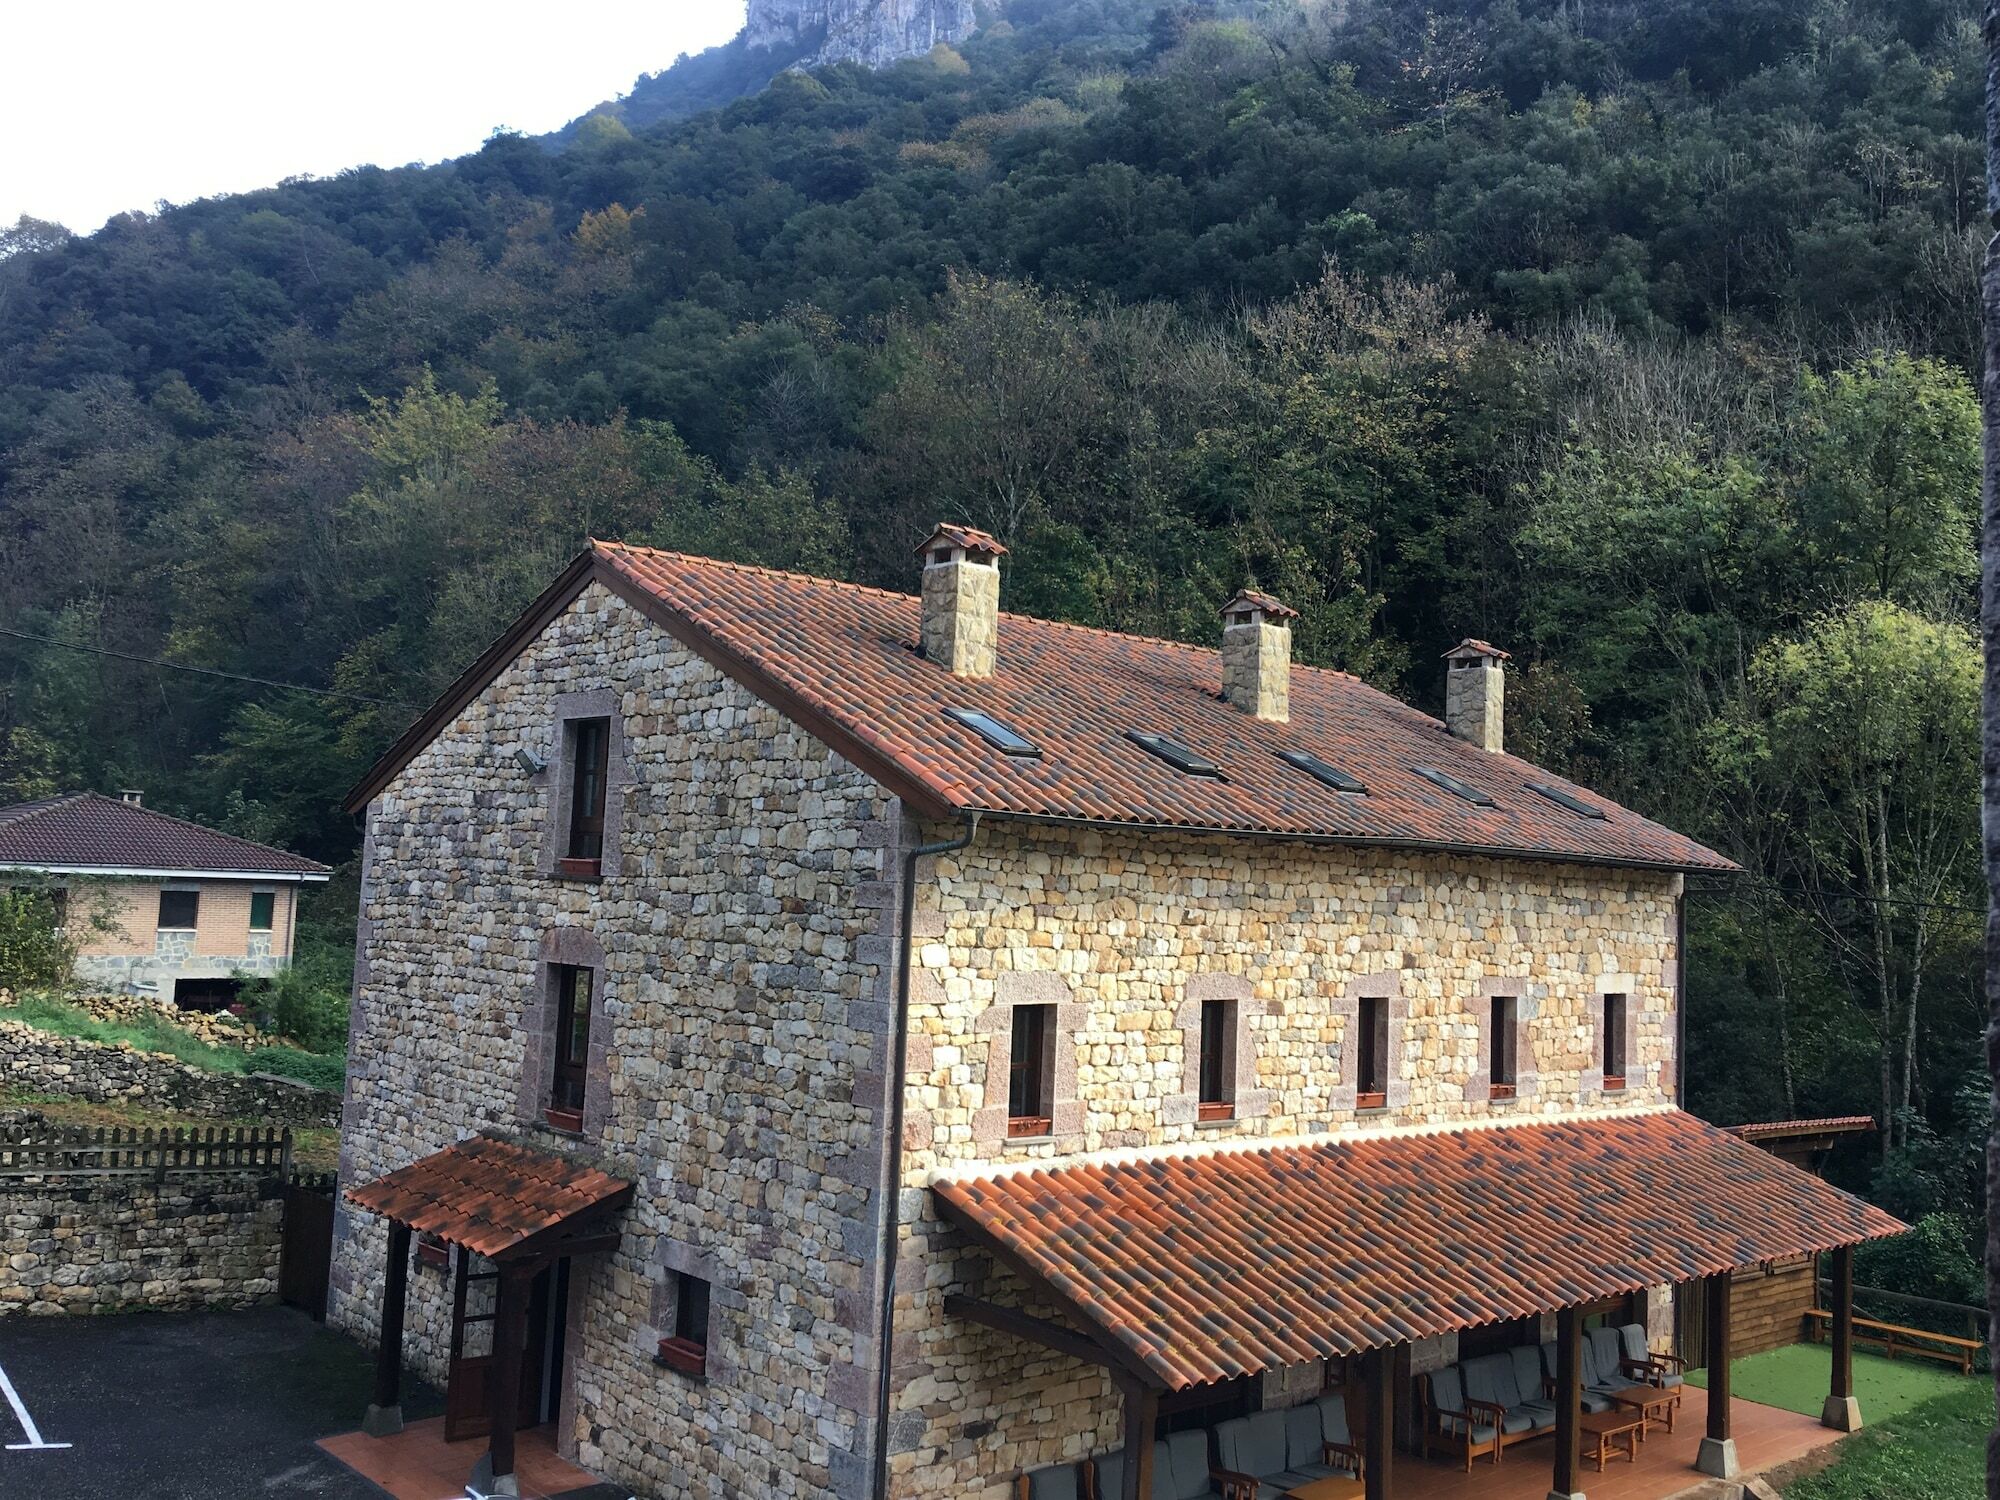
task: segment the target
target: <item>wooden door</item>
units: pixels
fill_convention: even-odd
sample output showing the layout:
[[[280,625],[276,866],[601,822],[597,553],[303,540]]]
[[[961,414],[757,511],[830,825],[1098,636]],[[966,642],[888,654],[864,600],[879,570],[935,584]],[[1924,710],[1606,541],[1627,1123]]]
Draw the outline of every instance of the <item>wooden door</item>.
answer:
[[[445,1440],[449,1442],[490,1433],[488,1386],[492,1365],[494,1328],[497,1314],[498,1271],[482,1259],[477,1270],[473,1265],[474,1257],[462,1247],[456,1250],[452,1321],[445,1416]]]

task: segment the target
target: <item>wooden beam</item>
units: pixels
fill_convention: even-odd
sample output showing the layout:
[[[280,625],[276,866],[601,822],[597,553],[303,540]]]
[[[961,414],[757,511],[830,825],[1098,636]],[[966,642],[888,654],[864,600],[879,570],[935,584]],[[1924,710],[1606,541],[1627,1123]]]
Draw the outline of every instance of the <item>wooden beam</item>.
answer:
[[[1366,1500],[1389,1500],[1393,1487],[1395,1393],[1398,1345],[1373,1350],[1367,1358],[1367,1400],[1368,1422],[1365,1438],[1364,1487]]]
[[[962,1294],[952,1293],[944,1298],[943,1309],[947,1316],[959,1317],[1044,1346],[1078,1360],[1122,1371],[1122,1366],[1113,1353],[1091,1338],[1050,1321]]]
[[[1578,1307],[1568,1307],[1558,1312],[1556,1389],[1555,1394],[1556,1416],[1554,1477],[1552,1491],[1555,1495],[1572,1496],[1580,1492],[1581,1456],[1581,1410],[1582,1314]]]
[[[388,1243],[380,1333],[375,1373],[374,1406],[383,1414],[399,1407],[403,1341],[407,1295],[407,1279],[410,1256],[411,1230],[407,1224],[392,1221],[388,1228]]]
[[[498,1283],[489,1394],[489,1451],[491,1458],[491,1475],[497,1491],[503,1487],[497,1482],[515,1473],[515,1437],[519,1416],[520,1392],[525,1350],[526,1318],[531,1274],[515,1266],[502,1269]]]
[[[1120,1382],[1124,1398],[1124,1463],[1121,1496],[1100,1498],[1100,1500],[1151,1500],[1155,1494],[1154,1447],[1159,1415],[1160,1390],[1156,1387],[1136,1382]]]
[[[1845,1246],[1832,1251],[1831,1293],[1832,1297],[1832,1396],[1843,1401],[1853,1395],[1854,1279],[1854,1248]]]

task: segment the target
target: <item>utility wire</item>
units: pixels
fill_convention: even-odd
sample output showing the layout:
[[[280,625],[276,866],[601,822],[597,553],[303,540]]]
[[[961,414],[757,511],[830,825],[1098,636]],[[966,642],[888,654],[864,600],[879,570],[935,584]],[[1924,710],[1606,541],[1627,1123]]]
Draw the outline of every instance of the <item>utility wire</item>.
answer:
[[[1754,884],[1769,892],[1811,900],[1826,899],[1802,887],[1786,886],[1766,878],[1750,875],[1741,880],[1725,884],[1690,884],[1690,894],[1726,897],[1745,884]],[[1876,897],[1858,894],[1843,894],[1833,899],[1863,904],[1949,911],[1982,917],[1987,916],[1986,909],[1941,901],[1926,901],[1912,898]]]
[[[0,635],[44,645],[187,673],[383,707],[410,709],[418,706],[402,700],[387,700],[339,690],[315,687],[192,665],[63,640],[0,627]]]

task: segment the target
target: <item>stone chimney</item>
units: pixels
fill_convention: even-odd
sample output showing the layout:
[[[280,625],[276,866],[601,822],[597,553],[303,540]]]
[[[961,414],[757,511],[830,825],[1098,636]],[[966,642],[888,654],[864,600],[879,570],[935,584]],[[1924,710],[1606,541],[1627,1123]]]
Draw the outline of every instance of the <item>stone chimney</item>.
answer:
[[[1451,734],[1489,752],[1501,752],[1504,747],[1504,664],[1510,654],[1484,641],[1468,638],[1444,655],[1447,665],[1445,722]]]
[[[942,523],[917,550],[924,558],[921,595],[921,637],[924,656],[960,677],[989,678],[995,669],[1000,578],[998,560],[1008,549],[989,533],[967,527]]]
[[[1244,588],[1223,607],[1224,628],[1221,652],[1223,695],[1234,706],[1261,719],[1283,723],[1289,718],[1289,674],[1292,634],[1288,621],[1297,617],[1298,612],[1269,595]]]

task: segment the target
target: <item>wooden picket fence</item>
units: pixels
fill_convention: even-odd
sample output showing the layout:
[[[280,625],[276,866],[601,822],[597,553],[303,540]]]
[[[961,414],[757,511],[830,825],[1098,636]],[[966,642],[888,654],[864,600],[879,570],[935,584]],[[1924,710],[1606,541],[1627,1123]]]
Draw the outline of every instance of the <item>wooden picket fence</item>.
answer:
[[[162,1182],[169,1177],[239,1175],[251,1172],[285,1178],[291,1175],[292,1138],[289,1129],[216,1127],[171,1130],[73,1127],[56,1130],[39,1129],[16,1136],[0,1132],[0,1180],[27,1178],[147,1178]]]

